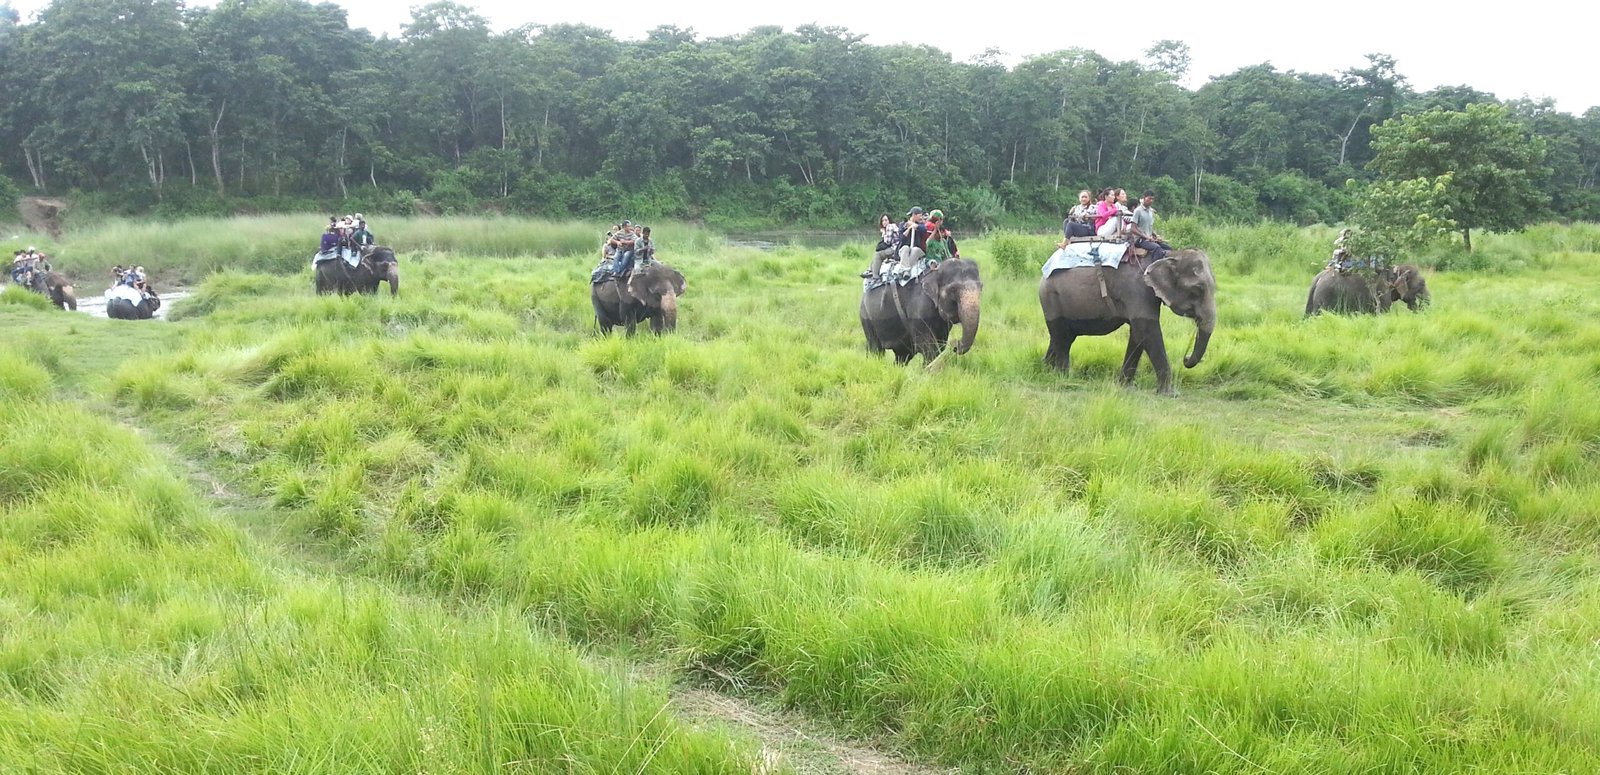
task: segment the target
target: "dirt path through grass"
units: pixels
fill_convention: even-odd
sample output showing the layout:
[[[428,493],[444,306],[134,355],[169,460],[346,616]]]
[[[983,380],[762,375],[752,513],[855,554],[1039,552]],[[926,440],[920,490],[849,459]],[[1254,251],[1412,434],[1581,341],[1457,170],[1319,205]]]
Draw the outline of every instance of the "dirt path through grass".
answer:
[[[841,738],[815,722],[789,712],[770,709],[757,702],[706,688],[687,686],[672,680],[675,672],[669,664],[635,660],[620,662],[610,656],[603,660],[633,681],[668,683],[670,707],[680,720],[692,726],[720,728],[758,740],[762,758],[755,775],[791,772],[801,775],[939,775],[948,771],[915,765],[887,751]],[[294,539],[273,516],[273,509],[265,499],[241,493],[223,478],[162,439],[158,431],[142,426],[132,415],[97,406],[138,435],[188,481],[217,514],[225,515],[243,530],[260,549],[263,561],[313,575],[351,572],[333,551]],[[419,595],[373,579],[399,598]]]
[[[681,719],[696,726],[719,725],[751,734],[760,741],[763,761],[767,772],[777,772],[789,767],[798,775],[933,775],[947,771],[918,766],[881,750],[842,740],[807,720],[786,712],[769,710],[754,702],[702,688],[674,688],[671,694],[673,707]]]

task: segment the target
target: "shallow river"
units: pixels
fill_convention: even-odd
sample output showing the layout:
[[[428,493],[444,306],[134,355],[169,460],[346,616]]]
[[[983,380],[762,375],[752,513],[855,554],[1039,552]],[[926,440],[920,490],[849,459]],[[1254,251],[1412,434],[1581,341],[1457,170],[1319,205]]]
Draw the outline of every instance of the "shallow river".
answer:
[[[80,298],[78,302],[78,312],[101,318],[107,317],[106,308],[106,298],[102,295],[92,295],[84,298]],[[164,318],[170,310],[173,302],[189,296],[190,292],[186,290],[177,290],[158,294],[162,302],[161,306],[154,314],[154,318]]]

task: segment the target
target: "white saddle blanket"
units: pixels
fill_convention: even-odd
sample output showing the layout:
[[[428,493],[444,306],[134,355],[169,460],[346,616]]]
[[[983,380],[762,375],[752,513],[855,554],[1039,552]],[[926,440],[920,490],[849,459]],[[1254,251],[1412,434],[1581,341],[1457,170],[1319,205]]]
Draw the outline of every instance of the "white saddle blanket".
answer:
[[[1111,268],[1117,268],[1127,252],[1128,244],[1124,242],[1103,242],[1096,241],[1070,243],[1064,248],[1058,249],[1045,263],[1042,269],[1042,276],[1048,277],[1057,270],[1081,267],[1103,266]]]
[[[359,266],[361,257],[358,251],[347,248],[340,248],[333,251],[322,251],[315,254],[312,259],[313,267],[319,263],[337,258],[343,259],[347,265],[353,268]]]
[[[125,300],[133,304],[137,304],[143,301],[143,294],[138,290],[132,287],[125,285],[118,285],[110,288],[105,292],[105,297],[108,303],[115,300]]]

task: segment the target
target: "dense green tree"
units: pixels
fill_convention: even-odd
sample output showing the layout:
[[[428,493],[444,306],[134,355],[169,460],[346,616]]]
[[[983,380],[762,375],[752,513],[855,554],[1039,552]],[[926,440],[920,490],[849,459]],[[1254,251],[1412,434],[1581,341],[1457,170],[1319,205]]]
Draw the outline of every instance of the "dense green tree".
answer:
[[[420,199],[447,210],[494,205],[560,214],[623,211],[854,223],[913,202],[969,211],[976,221],[1065,210],[1082,187],[1156,188],[1169,212],[1218,210],[1226,217],[1337,220],[1351,207],[1346,180],[1373,181],[1376,126],[1437,107],[1464,113],[1470,104],[1499,105],[1492,96],[1461,86],[1414,93],[1391,57],[1372,53],[1361,65],[1333,74],[1282,72],[1264,63],[1186,89],[1191,53],[1182,41],[1155,41],[1138,61],[1115,61],[1081,48],[1032,56],[1008,69],[997,50],[960,62],[933,45],[868,45],[861,34],[833,26],[761,27],[715,39],[667,25],[628,41],[583,25],[526,26],[498,33],[468,4],[446,0],[419,5],[399,36],[378,38],[350,28],[342,8],[313,0],[226,0],[192,7],[177,0],[55,0],[28,23],[0,4],[0,171],[37,189],[108,191],[133,207],[237,207],[221,197],[273,195],[373,201],[403,208]],[[1548,152],[1548,216],[1600,218],[1600,112],[1569,116],[1546,101],[1507,102],[1510,117]],[[1478,186],[1475,176],[1455,170],[1456,186]]]
[[[1449,210],[1441,215],[1457,222],[1467,250],[1471,251],[1471,230],[1513,231],[1547,216],[1548,197],[1538,185],[1550,172],[1544,167],[1545,141],[1533,136],[1502,105],[1472,104],[1463,111],[1436,109],[1387,121],[1374,129],[1375,156],[1370,165],[1388,182],[1450,177],[1438,201]]]

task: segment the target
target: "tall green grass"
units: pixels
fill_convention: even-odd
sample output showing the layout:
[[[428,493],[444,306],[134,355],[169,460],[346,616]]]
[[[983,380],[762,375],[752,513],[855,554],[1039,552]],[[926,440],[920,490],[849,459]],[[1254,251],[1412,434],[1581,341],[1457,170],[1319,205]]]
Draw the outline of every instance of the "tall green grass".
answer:
[[[102,279],[109,285],[112,265],[142,265],[165,285],[189,285],[220,271],[307,274],[328,216],[309,213],[161,222],[114,219],[68,235],[57,244],[38,243],[40,248],[55,257],[57,266],[81,281]],[[609,225],[595,222],[557,222],[511,218],[463,217],[384,217],[370,223],[379,241],[396,249],[403,263],[418,257],[442,252],[498,257],[546,257],[584,254],[598,259],[601,239]],[[692,254],[708,252],[718,240],[700,227],[672,222],[653,225],[653,236],[666,247],[663,252]]]
[[[516,609],[566,640],[664,652],[685,672],[767,694],[858,734],[884,737],[921,757],[982,771],[1592,771],[1599,763],[1600,676],[1584,669],[1600,630],[1600,537],[1592,506],[1600,497],[1600,359],[1600,274],[1591,254],[1551,253],[1493,275],[1434,274],[1428,313],[1301,319],[1305,289],[1320,262],[1318,232],[1200,231],[1217,264],[1222,319],[1205,364],[1179,375],[1180,400],[1155,398],[1146,364],[1133,392],[1113,388],[1126,334],[1078,340],[1071,377],[1046,370],[1036,278],[990,271],[991,243],[962,246],[985,266],[983,326],[973,352],[935,376],[863,354],[856,312],[861,252],[721,250],[674,259],[689,278],[677,336],[597,339],[587,296],[588,255],[529,260],[440,256],[416,266],[405,298],[318,299],[287,281],[216,278],[201,287],[180,353],[126,363],[106,388],[115,400],[279,508],[295,530],[377,576],[440,599]],[[1186,322],[1166,317],[1168,351],[1181,352],[1192,334]]]
[[[54,399],[51,375],[9,346],[0,347],[0,760],[8,772],[34,772],[750,772],[753,752],[721,736],[686,728],[666,713],[661,689],[585,667],[571,649],[538,633],[513,609],[495,604],[467,610],[395,592],[367,580],[315,576],[273,557],[204,507],[166,463],[128,430]]]

